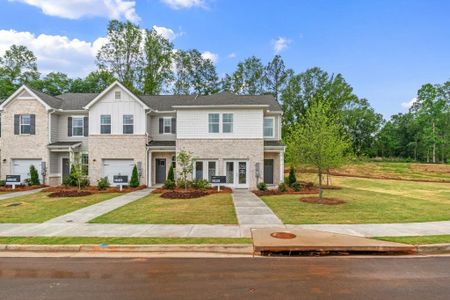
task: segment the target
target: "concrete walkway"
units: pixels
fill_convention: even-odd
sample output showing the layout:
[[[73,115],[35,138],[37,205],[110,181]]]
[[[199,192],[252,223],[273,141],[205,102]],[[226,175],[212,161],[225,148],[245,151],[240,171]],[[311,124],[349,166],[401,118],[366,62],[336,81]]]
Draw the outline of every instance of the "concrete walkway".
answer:
[[[41,191],[42,189],[41,187],[40,189],[36,189],[24,191],[16,192],[12,192],[0,195],[0,200],[4,200],[13,198],[23,196],[37,193]]]
[[[153,189],[145,189],[132,192],[89,206],[64,215],[57,217],[44,223],[86,223],[95,218],[139,199],[148,195]]]
[[[265,225],[265,227],[276,226],[284,225],[283,223],[263,201],[253,193],[245,189],[237,189],[233,191],[232,196],[237,216],[238,221],[240,225]]]

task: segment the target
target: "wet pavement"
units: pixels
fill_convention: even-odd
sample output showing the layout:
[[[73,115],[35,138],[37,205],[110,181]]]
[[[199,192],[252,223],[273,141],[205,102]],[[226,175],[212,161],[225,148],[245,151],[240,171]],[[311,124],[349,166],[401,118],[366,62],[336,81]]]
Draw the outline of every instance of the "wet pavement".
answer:
[[[0,258],[0,299],[94,299],[98,300],[111,299],[280,299],[449,299],[450,291],[450,257],[305,257],[289,258],[285,257],[267,258],[168,258],[134,259],[80,258]]]

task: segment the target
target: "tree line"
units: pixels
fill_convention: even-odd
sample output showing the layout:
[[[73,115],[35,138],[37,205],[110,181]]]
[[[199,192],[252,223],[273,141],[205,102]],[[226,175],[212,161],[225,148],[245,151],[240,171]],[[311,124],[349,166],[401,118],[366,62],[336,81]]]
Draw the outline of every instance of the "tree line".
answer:
[[[117,79],[136,94],[156,95],[161,94],[193,94],[206,95],[224,91],[228,91],[242,95],[252,95],[271,94],[280,102],[284,114],[283,121],[283,138],[287,141],[296,130],[296,125],[304,123],[307,113],[314,104],[319,102],[327,107],[327,113],[341,129],[342,133],[350,142],[350,150],[357,157],[382,157],[409,158],[414,160],[435,162],[446,161],[449,153],[450,137],[449,133],[450,121],[450,81],[438,85],[426,84],[418,92],[417,100],[408,113],[395,115],[387,121],[371,107],[367,99],[356,96],[351,86],[341,74],[331,74],[317,67],[311,68],[297,74],[286,66],[281,56],[276,55],[266,64],[259,57],[251,56],[238,63],[234,71],[219,78],[214,62],[204,57],[198,49],[185,50],[175,49],[173,44],[154,30],[142,28],[128,21],[124,22],[114,20],[109,23],[107,30],[107,41],[99,50],[96,57],[97,69],[83,78],[71,78],[66,74],[59,72],[52,72],[44,76],[39,73],[36,58],[32,51],[21,45],[12,45],[0,59],[0,99],[5,99],[24,83],[51,96],[69,92],[99,93]]]

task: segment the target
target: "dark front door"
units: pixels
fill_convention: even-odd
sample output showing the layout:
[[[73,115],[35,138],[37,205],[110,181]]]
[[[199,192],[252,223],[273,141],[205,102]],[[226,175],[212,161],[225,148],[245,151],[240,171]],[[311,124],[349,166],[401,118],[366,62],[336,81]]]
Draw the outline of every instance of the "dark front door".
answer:
[[[264,182],[267,184],[273,184],[274,163],[274,160],[272,159],[265,159],[264,162]]]
[[[164,183],[166,179],[166,159],[156,159],[156,181],[155,179],[156,184]]]
[[[69,158],[62,158],[62,177],[63,179],[68,176],[70,175],[70,162]]]

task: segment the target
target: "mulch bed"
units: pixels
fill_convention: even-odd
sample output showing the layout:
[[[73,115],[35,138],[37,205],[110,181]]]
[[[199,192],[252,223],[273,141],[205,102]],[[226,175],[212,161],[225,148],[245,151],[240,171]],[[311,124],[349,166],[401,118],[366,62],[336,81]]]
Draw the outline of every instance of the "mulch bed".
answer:
[[[172,191],[166,192],[162,194],[161,195],[162,198],[171,199],[188,199],[199,198],[208,195],[208,193],[204,191],[197,190],[195,191]]]
[[[125,187],[124,186],[121,192],[118,187],[110,187],[103,190],[99,190],[96,186],[90,186],[82,188],[82,191],[86,191],[91,193],[89,194],[106,193],[126,193],[144,189],[147,186],[143,185],[135,188]],[[73,187],[55,186],[57,187],[49,187],[43,190],[43,192],[57,193],[62,192],[77,192],[79,188]]]
[[[23,191],[32,190],[45,187],[47,187],[43,185],[35,186],[19,185],[21,186],[16,186],[16,188],[14,189],[12,189],[12,186],[8,186],[0,187],[0,192],[16,192]]]
[[[254,194],[258,196],[263,196],[280,195],[299,194],[299,195],[310,194],[317,194],[319,193],[319,189],[314,187],[312,188],[305,189],[307,188],[305,188],[298,192],[294,191],[294,190],[289,188],[287,192],[281,192],[277,189],[270,189],[266,191],[262,191],[258,190],[253,191]]]
[[[177,188],[173,190],[161,188],[157,188],[152,191],[152,193],[157,194],[162,194],[172,192],[177,192],[181,193],[188,192],[195,192],[200,190],[197,190],[190,188],[186,190],[182,188]],[[221,187],[219,192],[218,190],[217,192],[217,188],[210,188],[202,190],[201,191],[206,193],[207,195],[219,193],[232,193],[232,189],[227,187]]]
[[[333,205],[338,205],[346,203],[346,202],[340,199],[334,198],[325,198],[321,199],[316,197],[308,197],[304,198],[301,198],[300,201],[306,203],[316,204]]]
[[[72,191],[66,191],[54,192],[48,195],[49,197],[54,198],[73,197],[79,197],[92,195],[92,193],[88,191],[76,191],[70,190]]]

